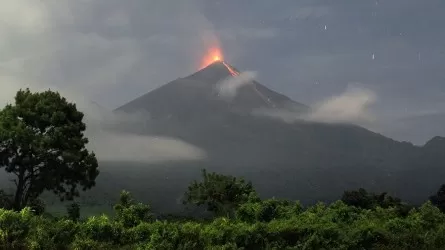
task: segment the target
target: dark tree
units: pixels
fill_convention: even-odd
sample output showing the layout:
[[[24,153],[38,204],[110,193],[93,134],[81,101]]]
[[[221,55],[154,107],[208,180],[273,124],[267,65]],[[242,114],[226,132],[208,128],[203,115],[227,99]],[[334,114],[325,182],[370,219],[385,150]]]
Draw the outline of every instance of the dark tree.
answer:
[[[250,200],[256,200],[258,197],[251,183],[252,182],[247,182],[242,178],[238,178],[228,175],[223,175],[215,173],[207,173],[206,170],[202,170],[202,176],[203,180],[201,182],[193,181],[184,195],[183,204],[192,204],[198,206],[205,205],[207,210],[218,215],[227,215],[235,210],[240,205]]]
[[[37,198],[29,201],[27,205],[30,207],[32,212],[37,215],[42,215],[45,211],[45,207],[46,205],[44,201],[38,198]]]
[[[78,221],[80,217],[80,205],[78,203],[74,202],[66,206],[68,217],[68,218],[72,220],[73,221]]]
[[[433,205],[437,206],[442,212],[445,212],[445,184],[443,184],[439,189],[435,195],[431,196],[430,197],[429,199]]]
[[[11,209],[12,207],[12,196],[10,195],[3,191],[5,190],[0,190],[0,208],[7,209]]]
[[[345,204],[365,209],[371,209],[375,205],[374,202],[372,195],[368,193],[365,189],[361,188],[359,190],[345,191],[341,199]]]
[[[0,167],[4,167],[7,172],[15,175],[14,181],[16,189],[13,199],[13,209],[19,210],[28,205],[29,201],[34,200],[45,190],[51,190],[61,198],[71,200],[74,196],[78,196],[78,185],[84,190],[89,189],[95,185],[95,180],[98,174],[98,164],[94,153],[90,153],[85,147],[89,140],[83,136],[86,126],[82,121],[84,116],[81,112],[77,111],[76,105],[68,102],[56,92],[48,91],[36,93],[31,93],[29,89],[18,91],[15,97],[15,103],[5,106],[0,112]]]
[[[375,194],[371,192],[367,192],[365,189],[361,188],[359,190],[345,191],[341,199],[345,204],[352,206],[358,207],[364,209],[373,209],[379,207],[385,208],[394,207],[398,208],[401,214],[405,214],[412,208],[406,204],[402,203],[402,202],[399,198],[390,196],[385,192],[379,194]]]

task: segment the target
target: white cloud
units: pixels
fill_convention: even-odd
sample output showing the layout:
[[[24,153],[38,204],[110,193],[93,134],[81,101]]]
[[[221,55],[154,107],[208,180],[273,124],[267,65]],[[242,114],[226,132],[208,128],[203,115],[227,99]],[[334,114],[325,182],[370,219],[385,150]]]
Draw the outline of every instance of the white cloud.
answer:
[[[340,95],[328,99],[316,105],[314,109],[306,118],[307,120],[332,123],[353,123],[373,120],[373,117],[369,110],[369,106],[376,101],[376,94],[370,90],[357,88],[350,88]]]
[[[216,89],[221,97],[225,99],[229,100],[233,98],[237,95],[238,90],[243,86],[250,83],[254,80],[256,76],[256,72],[250,71],[246,71],[241,73],[237,76],[231,76],[223,80],[223,81],[216,85]]]
[[[201,160],[207,157],[206,152],[202,149],[186,142],[175,138],[145,135],[123,132],[127,128],[146,126],[150,124],[150,114],[143,111],[129,114],[123,113],[116,113],[109,110],[78,96],[77,95],[76,102],[79,110],[83,111],[85,115],[85,120],[87,127],[86,135],[90,140],[88,148],[96,153],[99,160],[116,161],[128,161],[150,163],[169,161]]]
[[[201,149],[185,142],[177,139],[165,137],[146,136],[105,131],[101,131],[90,136],[91,140],[89,148],[94,151],[100,160],[113,161],[119,161],[142,162],[148,163],[168,161],[201,160],[205,158],[206,156],[205,152]]]
[[[353,87],[349,87],[346,91],[339,95],[333,96],[322,101],[314,105],[309,112],[304,113],[278,109],[267,109],[255,110],[253,114],[282,120],[289,123],[301,120],[316,122],[331,123],[340,123],[365,124],[368,126],[376,120],[369,108],[377,99],[376,93],[368,89]]]

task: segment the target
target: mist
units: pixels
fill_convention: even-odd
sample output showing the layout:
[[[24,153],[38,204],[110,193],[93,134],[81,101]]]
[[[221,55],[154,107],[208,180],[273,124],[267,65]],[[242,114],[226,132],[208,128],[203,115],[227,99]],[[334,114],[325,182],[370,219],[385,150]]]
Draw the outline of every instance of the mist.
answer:
[[[361,125],[367,124],[368,125],[376,121],[376,116],[372,113],[371,108],[372,104],[376,102],[377,98],[377,94],[375,92],[368,89],[356,87],[348,87],[345,91],[338,95],[334,95],[318,102],[312,106],[309,112],[297,112],[281,109],[260,109],[253,112],[254,115],[265,116],[270,118],[277,119],[290,123],[300,120],[315,122],[330,123],[345,123]]]
[[[86,104],[84,110],[87,127],[85,135],[91,140],[87,147],[95,153],[100,161],[119,161],[149,163],[195,160],[206,159],[206,154],[204,150],[181,140],[175,138],[144,135],[126,132],[130,128],[137,126],[148,126],[150,122],[150,114],[143,112],[137,112],[129,114],[113,112],[94,104]]]
[[[339,95],[333,96],[314,105],[312,112],[305,116],[304,119],[311,121],[330,123],[357,123],[373,121],[375,118],[368,108],[376,101],[377,97],[373,91],[366,89],[350,87],[346,91]]]

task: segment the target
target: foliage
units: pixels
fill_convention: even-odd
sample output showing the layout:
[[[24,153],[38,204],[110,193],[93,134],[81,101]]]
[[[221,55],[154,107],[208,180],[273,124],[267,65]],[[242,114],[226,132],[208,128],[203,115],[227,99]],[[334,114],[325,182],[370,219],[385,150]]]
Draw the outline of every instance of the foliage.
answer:
[[[153,218],[149,206],[141,203],[137,203],[133,198],[129,192],[124,190],[120,195],[119,203],[114,206],[114,209],[116,213],[116,217],[118,221],[122,223],[126,227],[132,227],[138,225],[142,221],[149,221]]]
[[[0,190],[0,208],[9,209],[11,209],[13,205],[12,202],[12,195],[8,194],[2,190]]]
[[[152,220],[149,207],[135,201],[127,191],[122,191],[119,202],[115,206],[116,214],[113,218],[105,215],[90,217],[83,221],[64,218],[52,219],[36,215],[28,207],[19,212],[0,209],[0,249],[441,249],[445,241],[445,215],[430,202],[409,211],[408,215],[401,215],[395,207],[375,207],[371,209],[365,209],[338,201],[331,204],[318,203],[305,209],[297,202],[277,199],[259,200],[254,199],[241,204],[236,211],[236,218],[219,217],[210,221],[188,220]]]
[[[16,190],[13,200],[14,209],[19,210],[27,205],[31,200],[35,199],[45,190],[51,190],[62,198],[70,199],[78,194],[77,186],[79,185],[85,190],[95,185],[95,179],[98,174],[96,157],[93,153],[89,153],[85,146],[88,142],[83,133],[86,127],[83,121],[83,114],[77,110],[75,104],[70,103],[56,92],[48,91],[37,93],[31,93],[29,89],[18,91],[15,97],[15,103],[6,105],[0,112],[0,167],[4,167],[7,172],[15,175]]]
[[[289,218],[300,213],[303,209],[299,202],[293,202],[286,200],[274,199],[270,199],[262,201],[248,202],[242,205],[237,209],[236,213],[236,217],[242,221],[250,222],[254,222],[258,221],[263,222],[269,222],[275,219],[284,219]]]
[[[439,208],[442,212],[445,212],[445,184],[443,185],[441,185],[441,186],[435,195],[431,196],[429,199],[432,203],[433,204]]]
[[[0,210],[0,245],[2,249],[19,249],[24,247],[25,240],[29,233],[30,229],[30,222],[32,218],[31,208],[26,208],[19,212],[14,212],[10,210]]]
[[[378,207],[386,208],[395,207],[400,214],[405,215],[409,212],[412,207],[402,202],[399,198],[393,197],[384,192],[380,194],[369,193],[365,189],[361,188],[360,189],[351,191],[345,191],[341,199],[344,203],[351,206],[355,206],[364,209],[374,209]]]
[[[184,199],[183,200],[184,204],[191,204],[199,206],[204,205],[208,211],[213,212],[217,215],[228,215],[233,212],[240,205],[250,200],[256,200],[258,197],[251,183],[252,182],[246,182],[243,178],[239,178],[228,175],[224,175],[215,173],[208,173],[203,168],[202,175],[203,180],[201,182],[193,181],[184,195]]]
[[[67,210],[68,218],[71,220],[75,221],[79,220],[80,216],[80,205],[78,203],[74,202],[67,206]]]
[[[45,202],[43,200],[36,198],[35,198],[29,201],[29,207],[30,207],[32,212],[37,215],[42,215],[45,211]]]

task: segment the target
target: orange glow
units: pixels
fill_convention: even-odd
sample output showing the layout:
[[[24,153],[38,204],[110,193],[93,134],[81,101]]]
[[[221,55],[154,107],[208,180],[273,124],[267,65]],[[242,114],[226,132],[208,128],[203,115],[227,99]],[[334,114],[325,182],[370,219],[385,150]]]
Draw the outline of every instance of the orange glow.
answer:
[[[200,69],[204,68],[213,63],[217,61],[223,61],[223,57],[221,49],[217,47],[215,47],[210,49],[209,49],[207,53],[204,57],[201,62]]]
[[[234,77],[239,75],[240,74],[236,71],[234,69],[224,62],[223,63],[224,65],[228,70],[233,77],[234,75]]]

